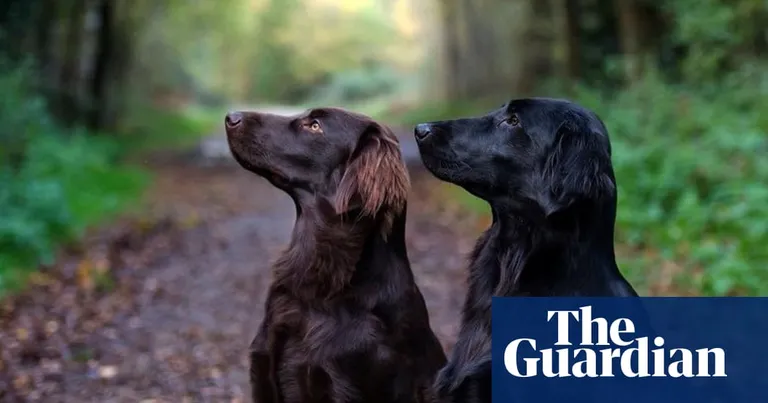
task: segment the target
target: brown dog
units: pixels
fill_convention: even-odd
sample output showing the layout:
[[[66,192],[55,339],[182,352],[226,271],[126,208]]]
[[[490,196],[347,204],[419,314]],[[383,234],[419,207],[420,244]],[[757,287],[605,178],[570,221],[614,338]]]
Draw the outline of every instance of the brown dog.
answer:
[[[430,328],[424,299],[414,280],[405,246],[406,200],[410,185],[397,140],[390,130],[367,117],[340,109],[312,109],[300,116],[288,117],[250,112],[230,112],[225,121],[228,139],[233,156],[244,168],[261,176],[290,195],[296,205],[297,217],[290,244],[274,266],[274,280],[267,297],[265,318],[251,346],[251,382],[254,402],[262,403],[363,402],[367,403],[422,402],[431,400],[430,383],[446,359],[438,340]]]

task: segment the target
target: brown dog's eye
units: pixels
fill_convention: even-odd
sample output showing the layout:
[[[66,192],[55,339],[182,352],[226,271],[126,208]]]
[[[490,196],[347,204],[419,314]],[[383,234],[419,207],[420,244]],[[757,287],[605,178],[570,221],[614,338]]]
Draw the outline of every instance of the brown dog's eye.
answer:
[[[518,115],[511,115],[507,120],[508,124],[515,126],[519,125],[520,122],[518,117],[516,116]]]
[[[312,121],[308,126],[309,130],[313,132],[321,132],[322,130],[322,129],[318,121],[314,120],[316,121]]]

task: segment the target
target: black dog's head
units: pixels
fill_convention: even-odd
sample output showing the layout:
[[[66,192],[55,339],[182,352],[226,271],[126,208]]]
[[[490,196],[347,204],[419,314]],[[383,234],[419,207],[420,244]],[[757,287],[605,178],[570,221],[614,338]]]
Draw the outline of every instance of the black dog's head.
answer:
[[[397,139],[388,128],[363,115],[336,108],[321,108],[310,110],[297,116],[283,116],[254,112],[230,112],[225,119],[226,132],[231,151],[235,159],[246,169],[267,179],[275,186],[285,191],[296,200],[322,198],[329,201],[338,215],[354,210],[372,217],[382,211],[396,213],[403,209],[409,188],[409,179],[402,160]]]
[[[525,211],[538,210],[546,217],[581,202],[604,203],[615,203],[616,195],[615,181],[611,161],[611,148],[606,129],[602,122],[593,112],[568,101],[551,99],[535,98],[514,100],[485,116],[418,124],[415,129],[415,135],[425,166],[438,178],[459,185],[492,205]]]

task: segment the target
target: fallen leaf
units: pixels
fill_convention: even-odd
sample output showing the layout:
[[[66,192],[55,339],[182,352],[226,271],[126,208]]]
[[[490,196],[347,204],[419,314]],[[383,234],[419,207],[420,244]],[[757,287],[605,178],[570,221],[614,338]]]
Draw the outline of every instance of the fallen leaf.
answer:
[[[93,266],[94,272],[99,275],[103,275],[109,271],[109,261],[106,256],[102,256],[97,259],[95,259]]]
[[[113,378],[117,375],[118,371],[117,367],[115,366],[107,365],[109,366],[101,366],[98,371],[99,377],[103,379],[109,379]]]
[[[63,368],[62,364],[60,361],[52,360],[45,360],[41,365],[45,372],[51,374],[57,374],[62,372],[62,368]]]
[[[58,322],[51,320],[46,323],[45,328],[46,334],[50,336],[51,335],[57,332],[59,328],[59,326]]]
[[[53,284],[55,280],[50,276],[42,272],[33,272],[28,275],[27,280],[31,285],[36,286],[47,286]]]
[[[88,259],[83,259],[78,265],[76,272],[76,276],[77,286],[81,289],[89,291],[93,289],[94,284],[93,279],[93,275],[92,262]]]
[[[23,374],[16,376],[13,380],[13,385],[16,390],[20,391],[28,389],[31,383],[31,378],[28,376],[30,375]]]
[[[147,232],[153,228],[157,221],[153,218],[155,217],[148,216],[144,216],[146,217],[140,217],[136,220],[135,225],[141,232]]]
[[[22,341],[26,341],[29,337],[29,333],[27,329],[23,328],[17,328],[16,331],[16,336],[17,340]]]
[[[198,213],[193,211],[193,212],[188,213],[183,219],[180,224],[183,229],[187,229],[192,228],[198,225],[201,221],[200,217]]]

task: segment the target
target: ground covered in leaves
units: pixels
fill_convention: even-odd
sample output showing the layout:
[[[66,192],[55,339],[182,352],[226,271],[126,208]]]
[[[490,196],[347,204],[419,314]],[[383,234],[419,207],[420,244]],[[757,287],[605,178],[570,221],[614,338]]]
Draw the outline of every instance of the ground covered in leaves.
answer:
[[[94,233],[79,246],[63,252],[59,263],[34,276],[29,289],[0,302],[0,402],[248,402],[247,347],[263,314],[262,303],[270,276],[269,263],[286,243],[295,217],[290,199],[261,179],[233,165],[203,166],[190,161],[168,159],[164,164],[156,164],[157,180],[140,215],[128,217]],[[444,188],[428,174],[417,170],[411,173],[414,186],[410,199],[407,235],[412,265],[430,311],[433,328],[448,350],[454,342],[464,290],[465,258],[485,222],[454,207],[444,193]]]

